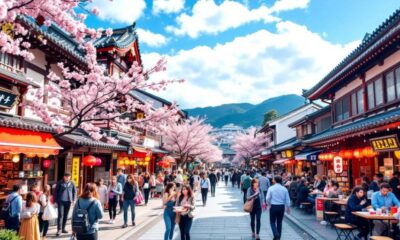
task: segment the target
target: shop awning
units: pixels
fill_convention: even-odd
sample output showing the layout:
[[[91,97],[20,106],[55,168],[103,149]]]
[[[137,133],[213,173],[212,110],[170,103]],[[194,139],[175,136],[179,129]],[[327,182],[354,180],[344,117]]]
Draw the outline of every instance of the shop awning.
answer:
[[[305,160],[316,161],[318,156],[318,154],[323,150],[315,150],[313,151],[303,152],[299,154],[298,153],[295,157],[295,160]]]
[[[65,141],[71,144],[80,146],[84,146],[100,148],[109,149],[113,150],[126,151],[128,147],[122,145],[107,143],[104,142],[99,140],[100,141],[93,140],[91,137],[79,132],[73,132],[75,133],[65,135],[60,137],[60,139]]]
[[[275,164],[279,165],[280,164],[281,165],[285,163],[285,162],[289,160],[290,159],[284,158],[286,159],[282,159],[274,161],[273,164]]]
[[[48,133],[32,131],[12,128],[0,127],[0,152],[19,153],[41,155],[56,155],[62,147],[57,143],[52,134]]]

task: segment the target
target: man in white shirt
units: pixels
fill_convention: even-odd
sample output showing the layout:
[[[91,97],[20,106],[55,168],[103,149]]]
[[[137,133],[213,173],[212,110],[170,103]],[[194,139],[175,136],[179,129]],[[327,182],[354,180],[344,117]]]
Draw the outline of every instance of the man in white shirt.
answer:
[[[264,199],[266,197],[268,189],[270,186],[270,182],[268,178],[266,176],[266,172],[262,172],[261,177],[260,175],[259,180],[260,192],[261,190],[264,195]]]
[[[177,188],[180,188],[183,184],[183,180],[182,171],[180,170],[179,169],[175,179],[175,183]]]

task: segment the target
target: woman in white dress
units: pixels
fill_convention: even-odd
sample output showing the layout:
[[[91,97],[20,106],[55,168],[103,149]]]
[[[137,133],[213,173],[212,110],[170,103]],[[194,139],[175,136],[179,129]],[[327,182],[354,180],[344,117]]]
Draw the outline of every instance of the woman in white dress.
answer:
[[[26,201],[23,201],[21,212],[21,223],[19,231],[19,235],[22,239],[27,240],[40,240],[40,233],[38,216],[40,212],[40,206],[37,200],[36,194],[32,192],[28,192],[26,197]]]

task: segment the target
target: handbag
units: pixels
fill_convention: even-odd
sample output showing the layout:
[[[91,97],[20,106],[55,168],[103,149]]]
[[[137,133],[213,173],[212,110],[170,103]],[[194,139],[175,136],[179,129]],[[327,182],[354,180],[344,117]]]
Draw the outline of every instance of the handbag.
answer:
[[[149,189],[149,183],[144,183],[143,189]]]
[[[142,195],[141,191],[138,191],[137,196],[135,199],[135,203],[136,205],[140,205],[144,200],[143,193]]]
[[[246,212],[251,213],[253,209],[254,199],[250,199],[249,201],[248,199],[244,205],[243,210]]]
[[[42,220],[46,221],[56,219],[57,217],[57,213],[54,207],[49,203],[48,203],[46,207],[45,207],[43,211]]]

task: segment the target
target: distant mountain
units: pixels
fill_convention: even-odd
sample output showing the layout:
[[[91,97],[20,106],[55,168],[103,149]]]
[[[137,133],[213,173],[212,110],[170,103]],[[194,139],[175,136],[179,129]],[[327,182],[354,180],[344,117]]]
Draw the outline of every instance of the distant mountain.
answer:
[[[289,95],[284,95],[268,99],[259,104],[254,105],[248,103],[226,104],[218,106],[201,108],[187,109],[189,115],[194,117],[199,116],[207,119],[205,121],[215,127],[221,127],[224,125],[231,123],[241,126],[245,128],[252,126],[260,126],[263,120],[264,114],[268,111],[274,109],[278,112],[279,116],[291,111],[305,104],[305,100],[303,97],[293,94]]]

